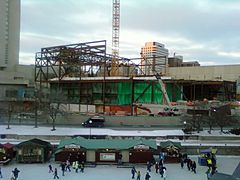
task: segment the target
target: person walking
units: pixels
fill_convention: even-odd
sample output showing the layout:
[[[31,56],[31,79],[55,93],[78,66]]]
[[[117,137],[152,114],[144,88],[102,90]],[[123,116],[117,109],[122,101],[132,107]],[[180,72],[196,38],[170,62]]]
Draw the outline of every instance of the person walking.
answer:
[[[67,171],[71,172],[70,165],[71,167],[70,161],[68,159],[66,162],[66,171],[69,170]]]
[[[57,173],[57,168],[55,168],[54,173],[54,177],[52,178],[57,179],[55,178],[59,179],[58,172]]]
[[[49,173],[52,173],[53,172],[52,165],[50,163],[48,167],[49,167]]]
[[[65,163],[63,161],[60,166],[62,171],[62,176],[66,175],[64,174],[65,170]]]
[[[0,178],[3,178],[2,173],[1,166],[0,169]]]
[[[135,177],[135,173],[137,172],[134,166],[133,166],[131,170],[132,178],[133,180]]]
[[[84,163],[83,161],[80,165],[80,172],[84,173]]]
[[[151,177],[148,171],[145,176],[145,180],[149,180]]]
[[[148,160],[147,165],[147,171],[151,172],[151,164]]]
[[[141,172],[139,170],[137,173],[137,180],[140,180],[141,176]]]
[[[159,169],[159,165],[157,161],[155,164],[155,172],[158,173]]]
[[[78,173],[79,165],[78,161],[75,161],[75,172]]]
[[[19,173],[20,171],[16,168],[11,172],[13,172],[14,178],[14,180],[17,180],[18,178]]]
[[[189,172],[191,168],[191,159],[188,158],[187,161],[187,165]]]
[[[192,170],[196,175],[196,162],[194,161],[192,161]]]
[[[183,170],[184,165],[184,161],[183,156],[180,160],[181,167]]]
[[[165,167],[163,170],[163,179],[166,180],[167,176],[167,173]]]

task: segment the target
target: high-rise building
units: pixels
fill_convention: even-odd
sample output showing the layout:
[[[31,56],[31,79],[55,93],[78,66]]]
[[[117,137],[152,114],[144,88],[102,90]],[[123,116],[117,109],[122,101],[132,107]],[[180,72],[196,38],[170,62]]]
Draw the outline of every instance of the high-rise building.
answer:
[[[145,75],[153,75],[157,73],[162,74],[164,74],[165,69],[168,63],[168,49],[165,48],[164,44],[163,44],[156,42],[146,42],[144,47],[141,48],[141,68]]]
[[[20,30],[20,0],[0,0],[0,70],[11,71],[15,71],[16,65],[18,65],[19,59],[19,52]]]

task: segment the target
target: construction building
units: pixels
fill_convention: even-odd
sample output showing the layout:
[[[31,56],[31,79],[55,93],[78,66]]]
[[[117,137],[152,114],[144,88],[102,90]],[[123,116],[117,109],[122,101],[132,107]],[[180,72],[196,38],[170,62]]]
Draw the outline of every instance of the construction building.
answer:
[[[83,109],[93,108],[93,112],[114,114],[121,112],[133,115],[139,104],[162,104],[166,103],[162,87],[155,75],[146,74],[142,71],[143,65],[134,63],[133,60],[125,58],[119,58],[119,75],[114,77],[110,75],[112,59],[112,56],[106,53],[106,41],[96,41],[85,43],[73,44],[44,48],[36,55],[35,73],[36,81],[41,91],[50,87],[50,93],[45,95],[56,99],[55,95],[61,93],[59,101],[73,107],[79,111]],[[236,93],[236,80],[232,79],[228,79],[229,75],[227,73],[225,79],[217,79],[212,77],[216,75],[221,76],[221,69],[204,73],[204,67],[194,67],[170,67],[165,69],[165,72],[160,75],[168,95],[170,101],[175,102],[181,100],[202,100],[206,98],[210,100],[217,99],[227,101],[234,100]],[[199,76],[206,76],[201,78],[194,77],[199,70]],[[237,69],[233,72],[237,74],[238,65],[233,67]],[[225,72],[234,70],[231,68],[224,70]],[[158,64],[155,64],[155,68],[157,69]],[[182,74],[183,68],[186,68]],[[161,69],[162,64],[159,64]],[[148,66],[153,64],[146,64]],[[215,72],[213,76],[210,75]]]

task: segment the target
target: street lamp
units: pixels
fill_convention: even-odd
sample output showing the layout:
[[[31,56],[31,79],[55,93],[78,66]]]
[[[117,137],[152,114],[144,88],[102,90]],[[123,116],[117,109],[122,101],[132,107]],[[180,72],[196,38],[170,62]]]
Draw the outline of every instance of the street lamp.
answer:
[[[89,124],[90,130],[89,139],[91,139],[91,130],[92,124],[92,120],[89,120]]]
[[[184,132],[183,130],[184,134],[183,140],[185,141],[185,134],[186,126],[187,122],[186,121],[182,122],[184,123]]]
[[[13,109],[12,111],[12,107],[11,103],[9,103],[8,108],[8,119],[7,128],[5,129],[10,129],[10,124],[11,116]]]

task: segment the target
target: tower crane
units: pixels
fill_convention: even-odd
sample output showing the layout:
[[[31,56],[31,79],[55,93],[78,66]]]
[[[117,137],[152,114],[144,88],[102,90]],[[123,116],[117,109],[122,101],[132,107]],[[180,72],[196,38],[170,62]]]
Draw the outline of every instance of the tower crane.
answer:
[[[120,21],[120,0],[113,0],[112,13],[112,59],[110,75],[113,76],[118,76],[119,68],[118,70],[119,63],[119,59],[118,61],[119,55],[119,39]]]

